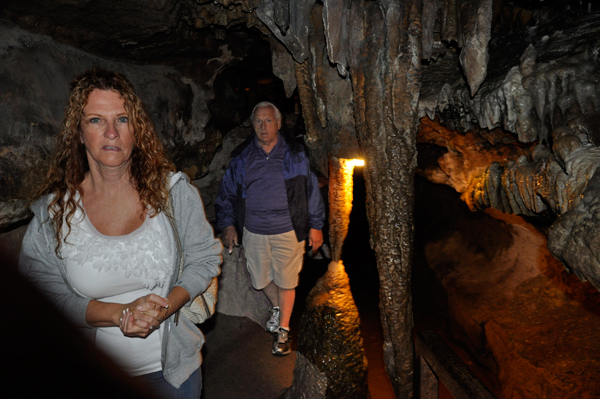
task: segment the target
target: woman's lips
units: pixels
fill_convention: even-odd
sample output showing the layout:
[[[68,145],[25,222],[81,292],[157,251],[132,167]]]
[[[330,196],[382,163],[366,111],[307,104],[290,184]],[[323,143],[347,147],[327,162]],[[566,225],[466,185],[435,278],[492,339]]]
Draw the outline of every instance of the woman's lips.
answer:
[[[112,146],[104,146],[103,149],[109,151],[120,151],[120,148]]]

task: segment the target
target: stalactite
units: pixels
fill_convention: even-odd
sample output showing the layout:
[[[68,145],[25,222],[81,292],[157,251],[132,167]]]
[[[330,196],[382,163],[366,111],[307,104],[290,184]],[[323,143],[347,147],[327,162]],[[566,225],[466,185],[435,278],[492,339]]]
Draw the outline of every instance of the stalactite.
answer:
[[[310,16],[315,0],[298,0],[289,2],[289,29],[285,32],[281,31],[276,21],[276,10],[279,14],[280,9],[275,6],[273,0],[265,0],[256,10],[256,15],[270,30],[288,49],[296,61],[300,63],[304,62],[309,56],[308,43],[308,36],[310,32]]]
[[[328,58],[332,63],[336,64],[338,72],[341,76],[347,76],[347,59],[345,41],[348,35],[347,31],[350,26],[351,21],[347,20],[350,6],[352,0],[325,0],[323,3],[323,23],[325,27],[325,32]]]
[[[295,64],[296,79],[298,86],[299,97],[302,105],[302,112],[304,119],[306,132],[305,139],[306,144],[311,151],[309,153],[312,164],[325,176],[327,176],[328,168],[327,157],[319,157],[315,155],[321,152],[326,152],[326,148],[320,144],[320,138],[327,140],[327,136],[324,130],[321,126],[316,115],[316,102],[313,94],[308,62],[299,64]]]
[[[492,0],[462,0],[459,5],[460,23],[461,27],[459,41],[459,46],[462,48],[460,54],[460,62],[468,82],[471,96],[475,96],[486,76],[489,57],[488,52],[488,43],[490,39],[491,31],[492,9]]]
[[[292,96],[297,84],[295,76],[295,63],[291,55],[276,37],[271,36],[270,40],[271,46],[271,53],[273,74],[280,78],[283,82],[285,93],[288,98]]]

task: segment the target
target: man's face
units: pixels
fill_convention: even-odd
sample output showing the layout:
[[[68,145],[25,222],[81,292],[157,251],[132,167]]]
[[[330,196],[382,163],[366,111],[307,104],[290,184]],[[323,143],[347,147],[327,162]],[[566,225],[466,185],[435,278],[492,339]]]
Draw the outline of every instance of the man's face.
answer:
[[[260,144],[264,146],[270,146],[276,144],[278,137],[278,131],[281,127],[281,121],[277,119],[275,109],[269,106],[257,108],[253,122],[254,131]]]

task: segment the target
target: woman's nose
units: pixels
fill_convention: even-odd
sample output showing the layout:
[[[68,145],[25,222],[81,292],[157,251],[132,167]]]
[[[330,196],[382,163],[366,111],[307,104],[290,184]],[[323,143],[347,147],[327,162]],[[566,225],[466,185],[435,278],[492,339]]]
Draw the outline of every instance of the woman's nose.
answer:
[[[112,140],[117,138],[119,135],[115,122],[110,122],[107,124],[107,128],[105,132],[105,136],[110,139]]]

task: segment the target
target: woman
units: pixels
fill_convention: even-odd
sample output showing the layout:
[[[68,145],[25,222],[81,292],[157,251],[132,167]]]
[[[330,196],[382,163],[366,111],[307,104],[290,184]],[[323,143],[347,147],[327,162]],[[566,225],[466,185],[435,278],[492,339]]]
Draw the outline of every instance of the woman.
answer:
[[[111,356],[128,372],[145,380],[158,393],[167,398],[199,398],[201,388],[200,349],[204,341],[202,334],[192,322],[181,316],[176,324],[174,314],[193,298],[204,291],[219,272],[221,246],[205,216],[199,194],[166,158],[150,119],[132,86],[123,75],[106,70],[96,69],[85,73],[73,81],[62,130],[57,139],[57,154],[32,207],[34,217],[24,238],[19,264],[20,270],[42,290],[79,327],[92,336],[97,346]],[[179,253],[168,217],[174,218],[185,254],[185,267],[179,279]],[[171,212],[169,196],[174,204]]]

